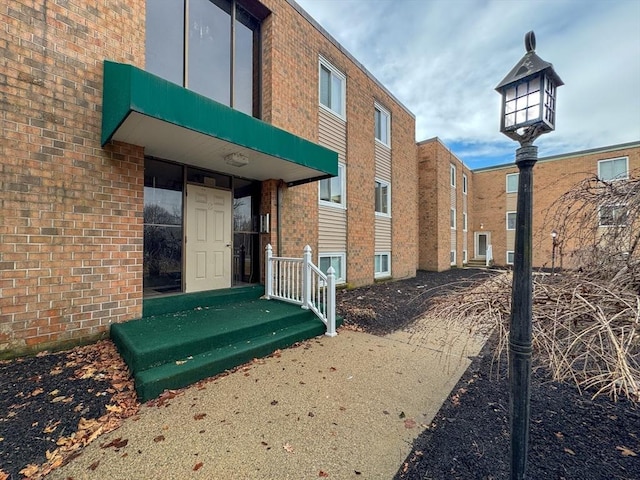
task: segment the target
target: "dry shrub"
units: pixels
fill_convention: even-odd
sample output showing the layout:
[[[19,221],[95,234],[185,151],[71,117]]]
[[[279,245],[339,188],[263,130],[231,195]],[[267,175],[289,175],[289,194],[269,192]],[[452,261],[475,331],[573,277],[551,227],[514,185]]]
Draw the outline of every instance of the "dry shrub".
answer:
[[[604,393],[615,399],[622,396],[638,402],[640,390],[640,297],[631,290],[611,282],[597,282],[578,272],[566,272],[559,276],[540,274],[534,275],[533,315],[532,319],[534,356],[550,370],[554,380],[574,382],[579,389],[589,390],[594,397]],[[505,272],[470,288],[439,298],[428,314],[438,316],[451,325],[467,324],[471,330],[486,333],[493,330],[497,331],[496,359],[507,352],[511,306],[512,274]]]

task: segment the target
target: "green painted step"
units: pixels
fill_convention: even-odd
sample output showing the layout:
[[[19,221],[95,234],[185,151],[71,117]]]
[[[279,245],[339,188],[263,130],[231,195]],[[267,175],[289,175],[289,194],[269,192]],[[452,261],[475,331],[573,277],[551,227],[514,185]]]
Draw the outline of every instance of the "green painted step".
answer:
[[[249,286],[193,293],[188,293],[145,299],[143,305],[143,317],[149,317],[191,310],[195,308],[202,307],[200,308],[226,305],[260,298],[264,293],[264,286],[260,285]]]
[[[278,349],[290,346],[297,342],[321,335],[326,331],[324,324],[308,311],[307,314],[313,316],[302,322],[295,323],[273,332],[220,347],[176,361],[138,372],[135,376],[135,385],[139,399],[143,402],[158,396],[166,389],[175,389],[187,386],[205,378],[210,377],[257,358],[265,357]]]
[[[297,306],[282,302],[259,299],[212,307],[198,307],[192,310],[148,317],[111,326],[111,337],[133,374],[160,364],[173,361],[249,338],[272,332],[308,318],[316,318],[312,313]]]

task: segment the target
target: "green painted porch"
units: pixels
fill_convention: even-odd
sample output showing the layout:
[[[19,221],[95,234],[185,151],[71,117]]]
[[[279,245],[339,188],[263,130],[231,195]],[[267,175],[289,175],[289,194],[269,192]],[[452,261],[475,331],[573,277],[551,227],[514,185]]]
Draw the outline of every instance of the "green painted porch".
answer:
[[[143,318],[110,326],[111,337],[132,373],[140,402],[157,397],[166,389],[177,389],[233,368],[256,358],[267,356],[276,350],[325,333],[327,327],[312,312],[295,305],[275,300],[267,300],[260,298],[264,293],[264,286],[249,286],[221,290],[146,299],[143,306]]]

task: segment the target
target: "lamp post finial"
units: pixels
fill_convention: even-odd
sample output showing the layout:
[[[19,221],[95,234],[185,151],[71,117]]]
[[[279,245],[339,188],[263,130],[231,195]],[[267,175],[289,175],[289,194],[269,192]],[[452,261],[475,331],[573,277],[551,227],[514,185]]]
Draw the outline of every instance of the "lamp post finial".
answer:
[[[535,35],[533,31],[529,31],[525,36],[525,48],[528,54],[530,52],[534,52],[536,47],[536,40]]]

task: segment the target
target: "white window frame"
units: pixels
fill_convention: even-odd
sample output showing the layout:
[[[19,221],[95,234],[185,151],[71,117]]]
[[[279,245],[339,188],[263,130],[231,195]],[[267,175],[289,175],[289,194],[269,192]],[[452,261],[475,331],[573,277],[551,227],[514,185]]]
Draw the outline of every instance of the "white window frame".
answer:
[[[387,187],[387,198],[386,207],[387,213],[375,210],[376,206],[376,198],[374,198],[374,208],[376,216],[391,217],[391,186],[389,182],[376,178],[375,177],[374,190],[374,194],[377,198],[378,191],[377,193],[377,184]]]
[[[346,166],[340,162],[338,165],[338,177],[340,181],[341,195],[341,202],[335,202],[321,199],[321,183],[325,181],[331,182],[332,178],[320,180],[318,182],[318,194],[319,204],[322,205],[334,208],[339,208],[346,209],[346,180],[345,176],[346,170]]]
[[[389,111],[376,102],[374,104],[374,136],[376,141],[381,144],[391,149],[391,115]],[[383,135],[386,136],[386,141],[382,138],[378,138],[378,131],[376,119],[376,112],[379,112],[381,117],[384,116],[387,118],[385,131]]]
[[[598,226],[602,228],[609,228],[624,227],[627,225],[628,213],[627,204],[611,204],[609,205],[601,205],[598,209]],[[621,209],[625,209],[624,219],[624,223],[610,223],[602,224],[602,208],[611,208],[612,212]],[[612,215],[614,219],[615,219],[615,215]]]
[[[517,193],[518,191],[519,175],[519,173],[508,173],[510,174],[506,174],[505,180],[506,184],[506,193]],[[515,188],[510,190],[509,185],[509,178],[511,177],[516,177]]]
[[[374,278],[387,278],[391,276],[391,252],[386,251],[384,252],[376,252],[374,256]],[[388,270],[384,271],[379,271],[381,272],[376,271],[375,262],[375,257],[379,257],[378,256],[382,257],[383,256],[387,256],[387,264]]]
[[[318,76],[318,100],[320,107],[346,121],[346,75],[336,68],[324,58],[321,55],[319,59]],[[322,103],[322,71],[323,67],[329,71],[331,81],[334,77],[341,80],[340,111],[335,110],[332,105],[326,105]],[[329,96],[331,100],[331,94]]]
[[[516,222],[517,216],[516,218],[517,212],[515,211],[507,211],[505,217],[506,225],[506,230],[511,231],[516,230]],[[513,228],[509,228],[509,216],[513,214]]]
[[[320,260],[323,258],[340,258],[341,277],[336,274],[336,284],[344,284],[346,281],[346,252],[323,252],[318,255],[318,267],[319,269],[321,264]]]
[[[462,181],[463,194],[466,195],[467,195],[468,191],[468,179],[467,175],[463,173],[462,177],[463,183]]]
[[[457,213],[455,208],[451,208],[450,211],[450,224],[451,230],[457,230]]]
[[[514,263],[515,255],[514,251],[507,251],[506,254],[506,258],[505,258],[507,266],[508,265],[513,265]],[[510,262],[509,260],[509,257],[511,254],[512,258]]]
[[[463,256],[463,260],[462,258],[463,264],[469,263],[468,262],[468,254],[467,250],[463,250],[462,252]]]
[[[463,231],[466,232],[468,231],[468,221],[467,212],[463,212],[462,215],[463,227]]]
[[[450,164],[450,184],[452,188],[456,188],[456,166],[452,164]]]
[[[629,177],[629,162],[628,157],[616,157],[618,158],[604,159],[598,161],[598,178],[603,181],[612,181],[627,180]],[[624,160],[625,164],[625,170],[624,175],[620,175],[609,178],[603,178],[601,173],[602,165],[608,163],[614,162]]]
[[[450,265],[457,265],[456,251],[455,250],[451,250],[450,253]]]

